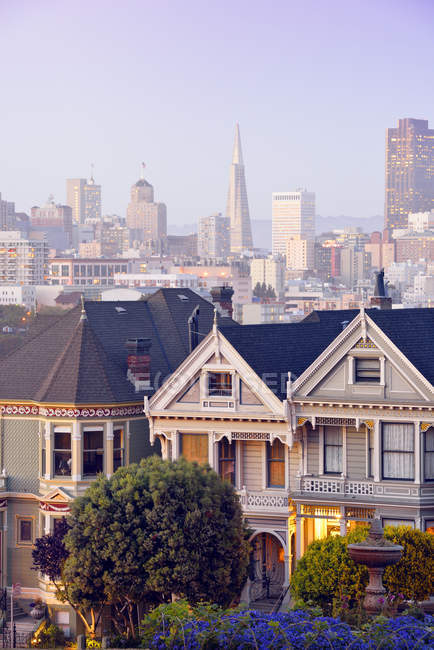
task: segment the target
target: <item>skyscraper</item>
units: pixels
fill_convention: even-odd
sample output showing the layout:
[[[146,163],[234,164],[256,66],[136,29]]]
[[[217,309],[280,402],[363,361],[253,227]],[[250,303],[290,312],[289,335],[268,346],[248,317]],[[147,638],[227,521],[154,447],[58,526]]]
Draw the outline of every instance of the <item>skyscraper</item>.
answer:
[[[428,211],[434,208],[434,130],[428,128],[428,121],[409,118],[399,120],[397,128],[388,128],[386,134],[385,228],[398,228],[407,228],[408,213]]]
[[[167,234],[167,213],[165,203],[154,203],[154,193],[153,186],[144,179],[144,175],[142,170],[141,178],[131,187],[131,199],[127,209],[127,216],[126,223],[128,228],[133,231],[132,238],[144,242],[153,242],[156,252],[160,249],[161,241]]]
[[[230,220],[230,252],[238,254],[244,250],[253,248],[250,218],[243,160],[240,137],[239,126],[237,122],[233,151],[232,162],[230,170],[230,176],[226,215]]]
[[[76,179],[67,179],[66,184],[66,204],[72,208],[72,217],[73,223],[78,224],[83,223],[85,211],[85,194],[84,190],[86,183],[86,179],[74,178]]]
[[[84,185],[84,222],[88,219],[101,219],[101,185],[95,184],[93,172],[89,181]]]
[[[272,194],[272,251],[274,255],[287,255],[287,244],[290,239],[314,241],[315,235],[315,193],[304,190],[298,190],[294,192],[277,192]]]
[[[224,217],[220,213],[206,217],[199,218],[198,243],[198,255],[202,258],[226,258],[229,252],[230,240],[230,221],[228,217]]]

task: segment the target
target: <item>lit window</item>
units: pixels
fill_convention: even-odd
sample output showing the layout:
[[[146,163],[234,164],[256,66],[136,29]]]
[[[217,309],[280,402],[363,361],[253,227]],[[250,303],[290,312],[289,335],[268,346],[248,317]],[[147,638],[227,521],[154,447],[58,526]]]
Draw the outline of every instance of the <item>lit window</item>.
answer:
[[[191,462],[196,462],[200,464],[205,464],[209,462],[208,449],[208,434],[188,434],[182,433],[180,436],[180,453],[185,459]]]
[[[113,470],[115,471],[124,464],[124,433],[122,428],[114,429],[113,450]]]
[[[54,430],[54,474],[58,476],[71,476],[71,464],[72,460],[71,453],[71,435],[70,431]]]
[[[103,460],[104,456],[103,439],[103,429],[97,429],[93,430],[85,430],[83,433],[83,475],[95,475],[103,471]]]
[[[285,487],[285,462],[284,445],[280,440],[276,439],[273,444],[267,443],[267,487]]]
[[[232,375],[229,373],[217,372],[215,373],[208,373],[208,392],[209,396],[232,396]]]
[[[380,360],[375,358],[355,358],[355,378],[356,382],[365,383],[380,383]]]
[[[219,473],[222,479],[226,480],[235,485],[235,454],[236,456],[235,448],[236,450],[235,443],[229,443],[229,442],[226,438],[219,442]]]

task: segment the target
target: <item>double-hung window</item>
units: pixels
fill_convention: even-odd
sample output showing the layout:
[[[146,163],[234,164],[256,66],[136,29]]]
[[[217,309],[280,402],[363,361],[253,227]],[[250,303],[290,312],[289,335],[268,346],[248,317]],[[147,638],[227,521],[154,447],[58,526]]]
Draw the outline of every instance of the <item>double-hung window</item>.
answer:
[[[338,474],[343,472],[343,436],[341,427],[328,426],[324,426],[324,473]]]
[[[232,396],[232,377],[231,373],[221,372],[208,372],[208,396]]]
[[[54,428],[54,474],[57,476],[71,476],[71,465],[72,461],[71,450],[71,433],[69,430]]]
[[[83,431],[83,474],[90,477],[104,471],[104,440],[103,429],[88,429]]]
[[[270,487],[279,487],[277,488],[285,487],[285,448],[283,444],[280,440],[276,439],[272,444],[267,443],[267,486]]]
[[[367,358],[361,357],[355,359],[355,379],[356,383],[380,383],[381,376],[380,361],[378,358]]]
[[[413,424],[396,423],[383,423],[382,428],[382,455],[383,479],[408,480],[414,480],[414,428]]]
[[[205,464],[209,462],[208,447],[208,434],[196,434],[180,433],[180,453],[185,459],[191,462],[196,462],[200,464]]]
[[[113,471],[115,471],[124,464],[124,435],[123,428],[115,428],[113,434]]]
[[[230,443],[227,439],[223,439],[218,443],[219,457],[219,473],[222,479],[226,480],[235,485],[235,474],[236,452],[236,442]]]
[[[424,434],[425,438],[424,445],[424,476],[425,480],[430,481],[434,481],[434,427],[430,427]]]

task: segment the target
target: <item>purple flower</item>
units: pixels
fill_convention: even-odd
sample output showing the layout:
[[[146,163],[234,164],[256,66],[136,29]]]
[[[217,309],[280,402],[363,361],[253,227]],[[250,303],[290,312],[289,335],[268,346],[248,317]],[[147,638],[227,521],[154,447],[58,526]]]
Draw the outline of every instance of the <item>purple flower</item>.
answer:
[[[385,601],[385,600],[383,597],[379,597],[378,599],[378,603],[381,605],[383,605]]]

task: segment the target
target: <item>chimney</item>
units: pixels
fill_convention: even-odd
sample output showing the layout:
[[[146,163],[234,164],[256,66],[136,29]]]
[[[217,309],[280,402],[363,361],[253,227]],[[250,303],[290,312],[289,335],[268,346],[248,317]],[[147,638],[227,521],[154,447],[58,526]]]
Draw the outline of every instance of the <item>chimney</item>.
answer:
[[[219,312],[222,316],[226,316],[232,318],[233,311],[232,298],[234,292],[232,288],[224,286],[218,286],[220,287],[215,287],[210,290],[211,295],[213,303],[217,305]]]
[[[392,298],[386,296],[386,290],[384,282],[384,269],[382,269],[376,274],[376,279],[374,291],[374,295],[370,299],[370,308],[388,309],[392,309]]]
[[[127,360],[128,369],[127,372],[127,378],[135,387],[136,392],[151,387],[150,376],[150,357],[151,339],[147,338],[132,338],[127,340],[125,345],[128,353]]]

